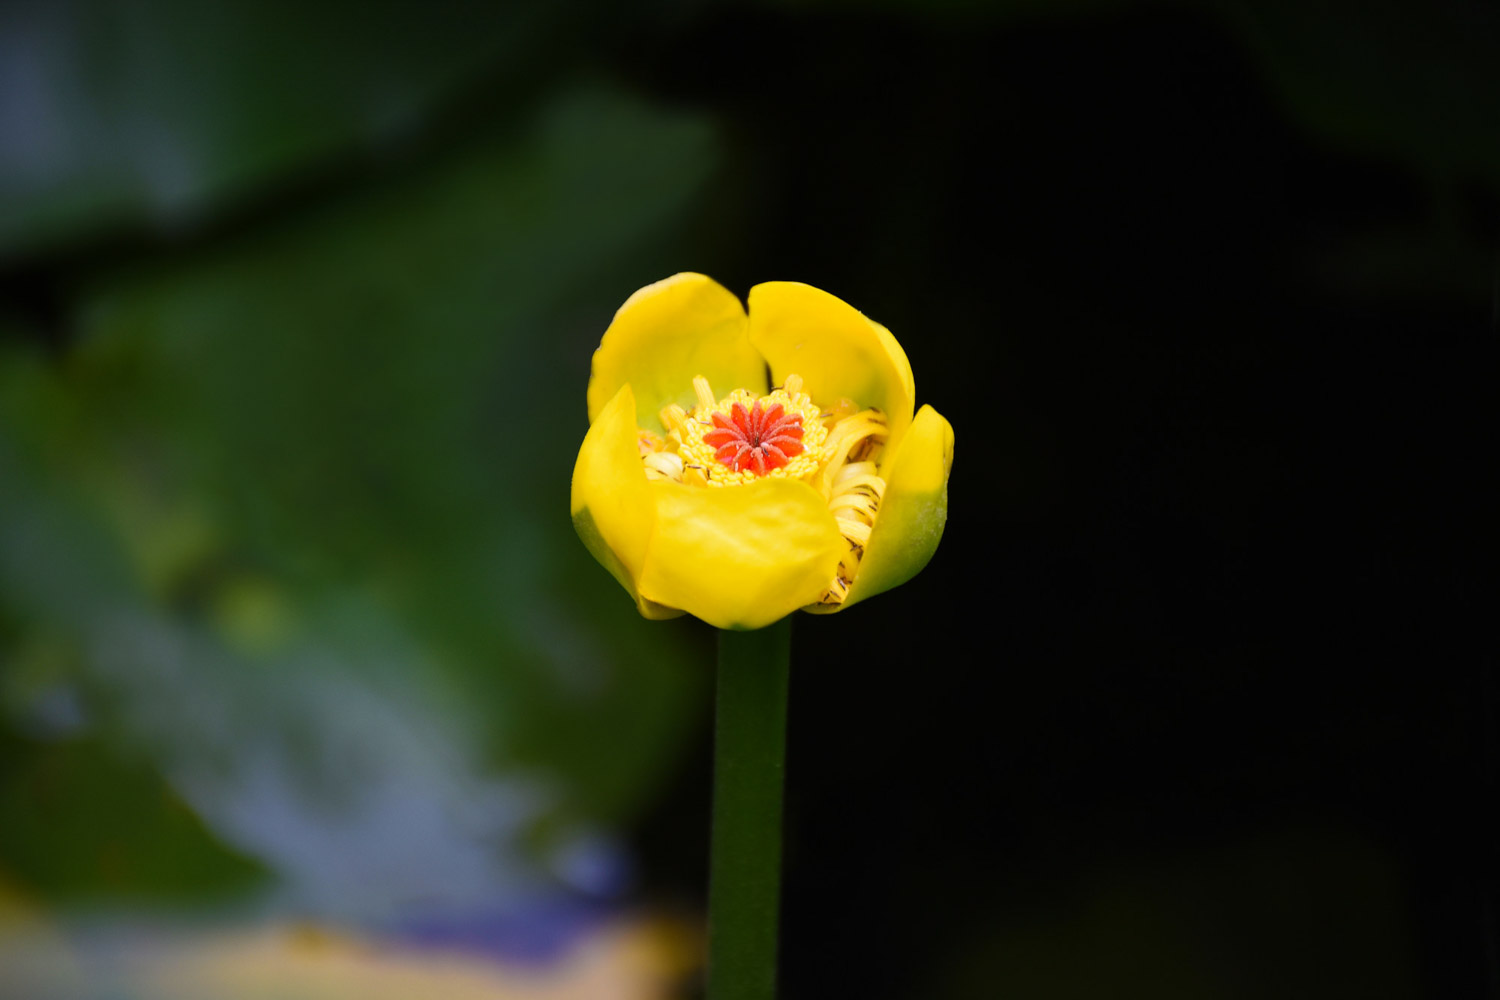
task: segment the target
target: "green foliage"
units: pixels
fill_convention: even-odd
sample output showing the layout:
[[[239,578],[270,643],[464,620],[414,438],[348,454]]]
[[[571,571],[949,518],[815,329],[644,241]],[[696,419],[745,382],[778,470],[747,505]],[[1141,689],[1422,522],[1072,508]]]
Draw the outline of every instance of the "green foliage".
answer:
[[[84,729],[101,739],[70,780],[68,801],[113,778],[108,753],[140,754],[184,779],[215,830],[252,854],[276,854],[258,833],[236,826],[252,753],[285,757],[329,808],[411,765],[401,739],[451,741],[455,773],[535,787],[510,845],[631,818],[661,779],[697,711],[706,651],[689,623],[646,624],[580,545],[567,516],[567,482],[583,429],[588,356],[621,293],[651,275],[625,263],[653,249],[684,218],[718,154],[714,132],[700,119],[655,111],[603,87],[570,84],[531,114],[468,137],[453,153],[202,248],[100,270],[67,303],[76,346],[57,359],[14,344],[0,354],[0,505],[0,611],[10,622],[10,675],[18,678],[26,649],[62,643],[70,665],[43,685],[8,684],[6,705],[17,730],[29,732],[42,699],[57,689],[82,691]],[[44,830],[86,826],[104,805],[16,828],[0,852],[0,867],[33,868]],[[64,835],[45,844],[46,864],[88,873],[92,839]],[[144,832],[121,848],[136,876],[103,888],[177,887],[132,846],[152,841]],[[340,708],[332,683],[374,695],[386,708]],[[382,745],[374,717],[426,720]],[[440,780],[445,764],[423,764],[404,781]],[[143,830],[175,813],[146,810],[134,817]],[[2,779],[13,793],[30,779],[14,770]],[[345,744],[361,748],[352,763],[337,756]]]
[[[261,883],[264,874],[260,867],[224,848],[158,774],[140,762],[122,761],[115,749],[87,739],[56,746],[11,739],[1,745],[0,794],[0,857],[23,886],[53,896],[83,901],[141,895],[168,900],[193,900],[251,889]]]
[[[129,229],[183,230],[224,214],[278,186],[299,181],[301,172],[333,164],[419,130],[467,87],[502,66],[515,71],[565,24],[561,7],[531,2],[424,6],[386,2],[363,3],[354,17],[344,5],[306,5],[287,2],[197,4],[180,0],[155,0],[124,4],[95,0],[60,5],[41,0],[25,0],[0,8],[0,91],[0,126],[8,155],[0,156],[0,258]]]

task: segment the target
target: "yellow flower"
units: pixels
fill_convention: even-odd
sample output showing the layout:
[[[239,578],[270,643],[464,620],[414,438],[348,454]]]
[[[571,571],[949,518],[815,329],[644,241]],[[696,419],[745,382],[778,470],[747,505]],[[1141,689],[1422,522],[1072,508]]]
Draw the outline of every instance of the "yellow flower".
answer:
[[[905,582],[924,567],[937,548],[945,524],[954,432],[948,422],[928,405],[914,415],[914,379],[906,355],[891,333],[839,299],[806,284],[773,281],[751,289],[748,314],[734,295],[702,274],[682,273],[636,291],[620,308],[594,356],[587,397],[590,426],[574,468],[571,508],[576,529],[591,552],[631,594],[644,617],[665,618],[687,612],[719,628],[753,629],[768,625],[795,610],[834,612]]]

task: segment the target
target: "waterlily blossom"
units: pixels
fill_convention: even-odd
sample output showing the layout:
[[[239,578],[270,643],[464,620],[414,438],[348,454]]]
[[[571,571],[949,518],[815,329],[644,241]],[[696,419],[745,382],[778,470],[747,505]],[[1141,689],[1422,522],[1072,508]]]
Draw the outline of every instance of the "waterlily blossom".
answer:
[[[758,629],[800,608],[817,614],[837,611],[896,586],[920,572],[936,550],[944,528],[954,437],[948,421],[927,405],[914,414],[915,384],[907,357],[892,334],[840,299],[803,283],[771,281],[751,289],[747,311],[732,293],[703,275],[684,272],[636,291],[620,308],[594,356],[587,397],[590,424],[575,465],[570,506],[580,538],[651,619],[689,613],[719,628]]]

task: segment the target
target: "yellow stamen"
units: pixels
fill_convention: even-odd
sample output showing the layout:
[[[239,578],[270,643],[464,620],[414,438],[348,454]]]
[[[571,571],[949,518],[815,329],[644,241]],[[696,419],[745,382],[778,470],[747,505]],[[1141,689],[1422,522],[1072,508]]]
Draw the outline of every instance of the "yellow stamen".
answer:
[[[642,456],[655,452],[663,451],[664,444],[663,439],[652,431],[641,429],[638,433],[638,450]]]
[[[825,496],[832,496],[835,478],[848,462],[863,462],[878,444],[882,446],[888,433],[884,417],[876,410],[866,410],[840,421],[834,426],[823,446],[823,472],[817,484]]]
[[[872,530],[871,525],[858,519],[850,512],[841,510],[840,515],[836,517],[840,531],[852,545],[862,548],[867,544]]]
[[[653,452],[644,457],[643,462],[648,480],[658,480],[667,479],[680,482],[684,475],[684,468],[682,460],[678,455],[668,452]]]
[[[856,403],[846,397],[842,397],[837,400],[832,408],[824,414],[825,423],[831,428],[843,420],[859,412],[860,408]]]
[[[850,549],[839,564],[836,576],[818,603],[826,605],[840,604],[846,599],[850,582],[855,579],[884,495],[886,483],[878,474],[874,458],[883,447],[887,434],[884,418],[877,411],[867,410],[847,416],[835,424],[823,449],[826,463],[818,480],[829,499],[829,508]]]
[[[829,504],[829,510],[837,515],[842,511],[850,511],[857,515],[868,515],[872,518],[879,506],[879,500],[875,497],[866,493],[856,492],[850,492],[835,497]]]
[[[680,405],[673,403],[665,407],[659,411],[659,418],[668,431],[679,431],[688,418],[686,412]]]
[[[716,398],[713,393],[710,384],[706,378],[700,375],[693,378],[693,385],[698,403],[699,412],[695,415],[700,419],[704,419],[701,410],[712,410],[716,404]]]
[[[872,460],[846,463],[834,478],[832,489],[834,493],[863,489],[873,492],[877,498],[883,497],[885,482],[876,472],[876,465]]]

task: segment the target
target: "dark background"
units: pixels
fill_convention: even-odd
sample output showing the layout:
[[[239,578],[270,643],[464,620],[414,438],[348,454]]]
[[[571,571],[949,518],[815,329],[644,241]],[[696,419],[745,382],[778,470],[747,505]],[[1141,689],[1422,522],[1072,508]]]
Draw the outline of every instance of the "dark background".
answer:
[[[401,941],[437,936],[507,958],[551,914],[660,908],[701,915],[706,863],[712,634],[696,622],[642,623],[567,528],[564,496],[584,417],[589,354],[619,301],[676,270],[704,271],[742,295],[761,280],[800,279],[839,295],[893,330],[911,357],[919,398],[949,417],[957,437],[947,536],[928,570],[898,592],[794,628],[782,977],[784,997],[1461,997],[1497,994],[1493,826],[1480,820],[1495,783],[1493,658],[1463,641],[1490,566],[1476,528],[1491,504],[1500,178],[1500,13],[1485,3],[1425,4],[649,4],[632,9],[351,7],[317,15],[78,5],[7,8],[1,64],[0,285],[0,656],[7,715],[0,727],[0,884],[46,912],[235,903],[278,886],[267,909]],[[364,698],[471,721],[457,751],[480,781],[548,790],[473,840],[505,870],[479,886],[430,858],[454,847],[418,822],[350,881],[414,862],[400,890],[360,897],[310,877],[321,851],[385,838],[390,816],[357,806],[367,787],[422,785],[449,765],[411,765]],[[284,810],[248,830],[237,802],[265,740],[284,751]],[[136,788],[164,814],[117,838],[97,834],[102,788]],[[331,840],[296,818],[347,809]],[[183,736],[209,710],[228,721]]]

